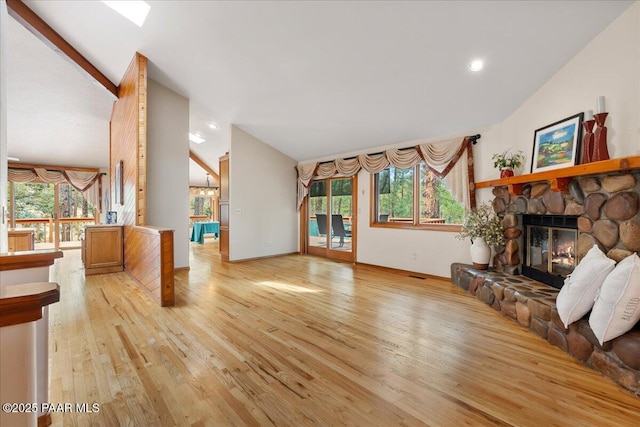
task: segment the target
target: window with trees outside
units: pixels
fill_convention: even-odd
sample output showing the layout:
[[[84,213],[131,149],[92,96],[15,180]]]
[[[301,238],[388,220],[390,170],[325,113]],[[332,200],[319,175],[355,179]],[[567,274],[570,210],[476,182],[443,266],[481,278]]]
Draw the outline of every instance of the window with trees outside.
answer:
[[[66,248],[78,246],[86,223],[95,223],[95,209],[74,186],[66,183],[54,184],[34,182],[19,183],[8,184],[9,204],[9,212],[12,212],[11,226],[17,228],[34,228],[34,237],[36,245],[60,242]],[[36,249],[43,249],[45,246],[36,246]],[[56,205],[56,191],[58,204]],[[10,206],[12,201],[15,206]]]
[[[425,164],[419,164],[413,167],[405,169],[390,167],[372,176],[372,200],[371,225],[375,227],[406,228],[420,228],[450,230],[458,230],[460,227],[448,227],[445,225],[458,225],[462,223],[464,214],[464,205],[457,200],[446,187],[446,177],[440,178],[433,173]]]
[[[205,197],[191,196],[190,199],[190,215],[202,216],[206,216],[210,217],[212,213],[210,202],[210,197]]]
[[[212,202],[212,197],[207,195],[204,196],[190,195],[190,217],[192,221],[211,220],[213,215]]]

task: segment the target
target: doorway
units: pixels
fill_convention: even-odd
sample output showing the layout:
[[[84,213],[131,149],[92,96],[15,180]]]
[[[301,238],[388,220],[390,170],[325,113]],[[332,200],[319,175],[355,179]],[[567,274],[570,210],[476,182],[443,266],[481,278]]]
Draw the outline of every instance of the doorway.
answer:
[[[306,222],[307,238],[307,253],[343,261],[354,262],[356,250],[357,223],[356,219],[357,205],[356,193],[357,185],[357,176],[347,178],[335,178],[313,181],[310,186],[306,212],[308,213]]]

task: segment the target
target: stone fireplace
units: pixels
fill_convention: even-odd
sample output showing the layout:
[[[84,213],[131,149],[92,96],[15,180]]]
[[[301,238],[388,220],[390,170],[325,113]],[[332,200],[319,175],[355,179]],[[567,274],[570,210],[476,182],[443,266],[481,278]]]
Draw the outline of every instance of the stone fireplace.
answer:
[[[571,179],[567,192],[553,191],[548,183],[525,184],[522,188],[522,194],[517,195],[511,194],[506,186],[493,188],[494,199],[493,206],[497,214],[503,218],[506,241],[504,246],[497,248],[497,253],[493,260],[495,269],[513,275],[521,274],[526,268],[526,257],[530,257],[531,253],[525,251],[526,228],[522,217],[529,214],[530,218],[560,215],[575,219],[578,235],[575,253],[578,262],[594,244],[598,245],[608,256],[618,262],[634,252],[640,251],[640,217],[639,213],[640,173],[628,173]]]
[[[556,255],[555,272],[565,274],[564,265],[574,259],[576,265],[594,244],[599,246],[606,255],[618,262],[634,252],[640,252],[640,165],[634,162],[635,172],[619,172],[581,177],[562,177],[555,182],[524,183],[528,176],[516,177],[513,181],[506,180],[510,187],[502,184],[505,180],[489,181],[479,184],[485,187],[493,187],[493,208],[502,219],[505,230],[506,243],[498,249],[493,261],[494,269],[487,271],[477,270],[466,264],[454,263],[451,267],[452,282],[478,299],[625,388],[640,398],[640,323],[624,335],[600,345],[589,325],[588,316],[565,327],[558,315],[556,307],[558,288],[547,285],[538,280],[519,275],[529,267],[546,265],[554,274],[554,261],[548,257]],[[554,229],[577,229],[577,239],[573,241],[574,249],[570,250],[571,242],[555,233],[559,244],[553,249]],[[537,237],[527,233],[527,227],[537,227],[545,222],[551,228],[546,230],[547,241],[545,258],[542,241],[546,231],[539,231]],[[627,159],[620,159],[620,170],[628,167]],[[533,252],[529,247],[536,247],[540,239],[540,251]],[[640,158],[629,158],[635,162]]]

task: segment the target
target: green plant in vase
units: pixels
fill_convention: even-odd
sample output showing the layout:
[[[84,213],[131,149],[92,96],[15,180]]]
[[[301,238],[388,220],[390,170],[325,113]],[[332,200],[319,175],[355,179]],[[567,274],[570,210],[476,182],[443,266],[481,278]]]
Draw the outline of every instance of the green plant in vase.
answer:
[[[504,229],[501,219],[495,214],[491,205],[487,204],[483,204],[466,214],[460,232],[457,236],[458,239],[470,238],[472,242],[471,251],[471,258],[475,267],[479,269],[487,269],[491,258],[491,246],[504,244],[505,240],[504,233]]]
[[[494,162],[494,168],[500,169],[500,177],[503,178],[509,177],[514,175],[514,170],[522,166],[525,159],[524,154],[521,150],[515,153],[512,153],[507,150],[506,152],[494,154],[492,158]]]

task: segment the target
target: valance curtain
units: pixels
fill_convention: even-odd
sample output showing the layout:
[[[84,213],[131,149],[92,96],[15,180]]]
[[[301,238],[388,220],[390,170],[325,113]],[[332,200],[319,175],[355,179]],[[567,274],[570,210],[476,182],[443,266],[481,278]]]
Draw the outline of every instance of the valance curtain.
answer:
[[[24,169],[8,168],[8,180],[14,182],[23,183],[38,180],[47,183],[57,184],[64,183],[68,183],[82,193],[85,199],[95,207],[100,209],[101,205],[101,181],[99,172],[94,172],[67,170],[53,170],[42,168]],[[93,185],[98,181],[99,185]]]
[[[382,153],[364,154],[349,159],[337,159],[330,162],[301,164],[297,166],[298,182],[297,209],[299,210],[305,198],[308,194],[310,184],[313,178],[324,179],[337,175],[348,176],[353,176],[363,169],[372,174],[380,172],[390,166],[401,168],[410,168],[422,162],[440,178],[447,176],[444,184],[454,197],[468,209],[475,207],[475,197],[473,181],[473,157],[472,142],[477,138],[471,137],[465,137],[418,145],[403,149],[389,149]]]

